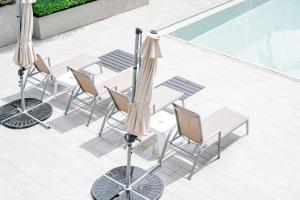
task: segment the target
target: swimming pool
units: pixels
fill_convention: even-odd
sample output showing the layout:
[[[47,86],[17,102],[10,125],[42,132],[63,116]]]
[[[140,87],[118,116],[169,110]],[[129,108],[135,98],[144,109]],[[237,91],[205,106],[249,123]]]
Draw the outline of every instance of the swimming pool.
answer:
[[[180,39],[204,48],[260,66],[300,79],[300,0],[237,0],[231,2],[216,9],[184,21],[174,26],[170,30],[169,35]]]

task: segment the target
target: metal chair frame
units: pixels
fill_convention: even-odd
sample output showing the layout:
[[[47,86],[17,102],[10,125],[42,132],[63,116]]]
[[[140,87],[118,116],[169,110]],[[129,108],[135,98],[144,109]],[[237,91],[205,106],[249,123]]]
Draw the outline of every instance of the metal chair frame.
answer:
[[[111,89],[107,87],[106,88],[112,100],[113,101],[109,104],[107,112],[106,112],[99,132],[99,136],[101,136],[103,132],[105,124],[106,123],[107,123],[111,126],[122,132],[126,131],[126,127],[123,128],[125,129],[118,128],[120,127],[115,126],[115,124],[109,122],[110,119],[114,120],[114,121],[119,123],[120,124],[125,126],[124,122],[121,121],[113,117],[113,115],[119,112],[125,116],[125,113],[119,109],[118,105],[113,97],[113,95],[111,93]],[[129,97],[124,94],[118,93],[121,95],[129,100],[129,98]],[[127,101],[129,102],[131,101]]]
[[[102,123],[100,128],[99,135],[100,136],[102,136],[102,132],[103,134],[105,124],[107,123],[120,131],[125,131],[126,129],[126,127],[124,127],[125,129],[121,129],[108,121],[111,119],[123,125],[125,125],[125,123],[121,121],[114,118],[113,115],[119,112],[123,114],[124,115],[128,113],[125,113],[118,108],[117,104],[114,99],[110,91],[112,89],[107,88],[108,91],[113,101],[109,104],[107,112],[106,112]],[[158,110],[155,105],[152,105],[151,107],[152,115],[156,113],[161,110]],[[184,106],[184,100],[183,95],[179,100],[180,100],[183,106]],[[129,97],[124,94],[118,93],[121,95],[125,97],[129,100]],[[162,109],[167,111],[167,107],[165,107]],[[156,88],[160,86],[160,85],[157,86],[153,88]]]
[[[194,160],[192,168],[188,177],[190,181],[192,177],[201,154],[205,149],[211,146],[212,145],[207,145],[207,142],[216,137],[218,138],[217,140],[217,144],[218,152],[217,159],[220,159],[221,153],[221,142],[222,134],[221,130],[218,131],[212,134],[207,138],[206,138],[204,142],[203,138],[202,131],[201,131],[196,134],[200,134],[201,141],[197,143],[192,141],[193,144],[196,144],[195,148],[191,152],[173,143],[176,141],[181,138],[188,139],[188,143],[192,142],[191,141],[190,138],[187,138],[181,133],[179,121],[177,112],[182,112],[182,113],[199,121],[201,128],[201,119],[199,115],[198,114],[192,115],[184,110],[180,110],[176,104],[173,104],[174,106],[177,124],[171,129],[166,139],[161,155],[159,159],[159,164],[162,164],[163,159],[166,153],[167,146],[170,145],[188,154]],[[249,122],[248,120],[244,123],[246,123],[246,135],[250,134],[249,133]],[[242,124],[241,125],[235,128],[228,133],[230,133],[239,128]],[[171,137],[174,132],[175,129],[176,131],[172,139],[170,140]]]
[[[55,78],[52,74],[50,57],[44,57],[46,58],[41,58],[43,62],[46,60],[47,60],[47,65],[45,62],[45,66],[49,72],[49,74],[47,74],[43,72],[34,64],[30,67],[27,74],[25,78],[24,85],[24,89],[26,85],[28,81],[29,82],[38,88],[39,84],[36,84],[29,80],[29,78],[33,79],[39,82],[43,85],[44,85],[42,92],[41,98],[39,99],[43,100],[45,95],[48,84],[52,81],[55,83]],[[41,74],[45,76],[46,77],[42,80],[40,80],[34,77],[34,76],[38,74]],[[99,65],[100,73],[101,75],[103,72],[102,66],[100,60],[94,64],[98,64]],[[83,66],[83,68],[88,67],[89,65],[87,66]]]
[[[42,90],[42,94],[40,98],[40,100],[43,100],[46,92],[47,87],[50,81],[51,80],[53,79],[50,68],[51,66],[50,57],[44,57],[46,58],[41,58],[43,62],[46,60],[47,60],[48,66],[45,62],[45,65],[48,69],[50,73],[48,74],[45,73],[39,70],[39,68],[34,65],[36,64],[34,64],[29,68],[24,81],[24,89],[26,86],[27,82],[29,82],[36,87],[40,89],[39,84],[37,84],[33,82],[28,78],[30,78],[34,80],[39,82],[40,84],[44,85],[43,89]],[[40,74],[44,76],[45,76],[45,78],[41,80],[33,76],[38,75],[36,74]]]
[[[192,117],[191,113],[185,112],[184,110],[180,110],[178,109],[176,104],[173,104],[174,106],[177,124],[172,128],[168,135],[160,157],[158,162],[161,164],[163,159],[165,155],[168,144],[169,144],[186,153],[190,155],[190,157],[194,160],[192,168],[188,177],[190,181],[192,177],[201,154],[207,147],[206,142],[207,142],[217,136],[218,138],[218,154],[217,158],[218,160],[221,156],[221,131],[218,131],[212,135],[204,141],[203,137],[201,132],[200,132],[196,134],[200,134],[201,141],[197,143],[193,142],[192,143],[196,144],[196,147],[192,150],[194,151],[190,152],[186,150],[175,144],[173,143],[176,141],[181,138],[187,139],[182,134],[180,128],[178,117],[178,113],[176,112],[184,112],[184,114],[188,115],[201,123],[201,120],[199,115],[193,115]],[[177,128],[177,130],[172,139],[169,141],[170,138],[176,128]],[[188,137],[188,143],[192,142],[191,141]]]
[[[85,92],[83,88],[80,84],[80,82],[74,73],[75,70],[74,70],[70,68],[67,69],[71,70],[78,84],[78,86],[73,89],[70,96],[67,106],[65,110],[65,114],[66,116],[69,111],[70,107],[72,103],[80,107],[79,105],[73,102],[75,99],[86,105],[90,106],[92,108],[90,112],[86,126],[89,126],[91,119],[96,108],[98,104],[104,103],[104,102],[109,99],[105,98],[102,98],[102,95],[108,91],[105,90],[99,94],[96,88],[95,89],[94,79],[94,75],[92,74],[88,74],[76,71],[76,73],[77,73],[88,78],[91,82],[94,88],[92,88],[96,91],[97,91],[95,95],[90,94],[87,92]],[[92,100],[90,104],[86,103],[86,102],[79,99],[79,96],[83,94],[86,94],[92,98]],[[97,110],[106,115],[107,113],[102,109],[98,108]],[[122,92],[124,92],[128,91],[130,88],[126,90]],[[117,88],[113,88],[116,90],[117,90]]]
[[[90,106],[92,108],[89,115],[87,124],[85,125],[88,127],[90,123],[92,116],[95,110],[96,105],[105,101],[102,99],[101,98],[102,93],[99,94],[98,91],[97,94],[95,96],[90,94],[86,92],[84,92],[84,90],[80,84],[80,79],[79,81],[76,75],[74,75],[74,71],[73,69],[68,67],[68,68],[73,74],[78,84],[72,91],[64,114],[67,115],[68,112],[72,103],[80,107],[78,104],[73,103],[73,102],[75,99],[86,105]],[[92,97],[92,102],[89,104],[84,101],[80,100],[78,97],[83,94],[86,94]],[[92,83],[92,84],[94,87],[95,91],[97,91],[95,87],[94,84],[94,75],[90,74],[88,74],[76,71],[76,73],[81,74],[81,75],[89,78]],[[99,109],[100,112],[104,113],[104,111]]]

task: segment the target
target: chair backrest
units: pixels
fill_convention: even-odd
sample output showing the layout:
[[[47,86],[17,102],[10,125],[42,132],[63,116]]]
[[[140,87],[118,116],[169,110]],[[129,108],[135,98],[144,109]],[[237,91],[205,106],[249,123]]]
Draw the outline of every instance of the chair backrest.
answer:
[[[38,56],[37,54],[37,60],[35,60],[34,65],[40,73],[41,72],[42,72],[48,75],[50,74],[50,70],[46,63],[44,61],[39,54]]]
[[[79,85],[83,92],[88,93],[95,97],[96,96],[98,95],[97,89],[95,87],[94,82],[91,78],[90,75],[79,72],[71,68],[67,68],[71,71]]]
[[[128,113],[129,105],[129,100],[127,96],[111,89],[107,87],[106,87],[117,109],[117,110],[122,111],[126,113]]]
[[[174,106],[177,123],[178,130],[180,135],[189,139],[197,143],[202,143],[203,141],[203,134],[202,129],[200,115],[176,104],[173,104]]]

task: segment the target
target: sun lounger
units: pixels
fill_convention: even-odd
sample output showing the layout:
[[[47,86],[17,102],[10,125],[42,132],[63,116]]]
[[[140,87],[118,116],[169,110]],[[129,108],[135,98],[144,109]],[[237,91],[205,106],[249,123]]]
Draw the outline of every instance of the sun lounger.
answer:
[[[176,90],[170,88],[163,85],[161,85],[155,88],[154,87],[150,109],[151,115],[152,115],[156,113],[165,108],[174,102],[178,100],[182,100],[182,104],[184,104],[184,98],[183,100],[184,93],[176,91]],[[109,93],[112,100],[112,102],[103,120],[99,133],[100,137],[102,135],[104,127],[106,123],[113,125],[107,121],[111,119],[117,122],[121,122],[113,117],[113,115],[119,112],[121,112],[126,115],[128,114],[129,102],[130,102],[128,96],[127,96],[116,91],[110,88],[107,88],[108,92]],[[117,126],[112,125],[115,127]]]
[[[102,102],[110,97],[106,89],[106,88],[110,88],[120,92],[123,92],[127,90],[131,87],[132,79],[132,69],[130,68],[123,71],[117,74],[113,77],[99,84],[95,85],[93,75],[83,73],[70,68],[70,69],[76,80],[79,86],[79,87],[73,90],[71,95],[67,106],[65,112],[66,116],[72,103],[74,99],[78,98],[79,96],[83,94],[87,94],[91,96],[92,98],[92,102],[90,105],[92,108],[88,119],[87,126],[89,126],[90,121],[92,117],[96,105]]]
[[[40,55],[37,55],[37,59],[34,64],[29,70],[25,80],[25,86],[28,80],[29,81],[31,82],[30,79],[34,79],[34,80],[39,82],[42,83],[43,87],[43,91],[42,93],[41,100],[44,98],[45,92],[50,81],[52,79],[55,83],[55,79],[69,72],[67,68],[69,67],[76,70],[82,69],[89,66],[94,64],[98,64],[100,69],[101,74],[102,72],[102,68],[100,64],[100,60],[98,58],[88,55],[80,55],[56,65],[51,66],[50,59],[49,57],[43,59]],[[38,74],[42,74],[44,77],[44,79],[40,80],[36,77]],[[57,87],[56,83],[55,87]],[[54,89],[56,92],[56,88]]]
[[[181,151],[190,154],[194,161],[193,166],[191,170],[188,178],[191,179],[197,163],[199,159],[201,152],[214,143],[210,143],[215,139],[218,145],[218,158],[220,158],[221,148],[221,138],[228,134],[232,132],[241,126],[245,124],[246,126],[246,135],[249,131],[248,118],[240,114],[230,110],[226,108],[223,108],[214,113],[204,120],[202,121],[199,114],[180,106],[176,104],[173,104],[174,106],[177,124],[170,132],[167,138],[160,157],[159,163],[161,163],[164,157],[168,145],[174,146]],[[179,139],[186,139],[188,143],[192,142],[195,146],[194,150],[191,152],[175,144]],[[171,140],[169,140],[174,131],[175,127],[177,129],[176,133]]]

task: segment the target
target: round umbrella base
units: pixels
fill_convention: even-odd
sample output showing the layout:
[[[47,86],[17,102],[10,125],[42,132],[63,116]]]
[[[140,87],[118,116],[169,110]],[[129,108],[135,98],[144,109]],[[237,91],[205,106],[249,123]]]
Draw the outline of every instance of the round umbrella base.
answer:
[[[21,100],[19,99],[11,102],[1,107],[0,108],[0,121],[4,126],[15,129],[22,129],[31,127],[39,123],[39,121],[43,121],[49,118],[52,114],[53,110],[50,104],[46,103],[38,99],[32,98],[25,98],[25,108],[26,112],[21,112]]]
[[[113,169],[108,172],[103,176],[96,180],[92,187],[91,194],[94,200],[113,200],[111,199],[118,200],[144,200],[148,199],[152,200],[156,200],[160,198],[163,192],[164,186],[162,180],[157,176],[152,174],[148,174],[143,178],[139,182],[134,182],[144,175],[147,171],[144,170],[138,167],[131,167],[131,182],[132,184],[129,190],[125,190],[126,166],[122,166]]]

